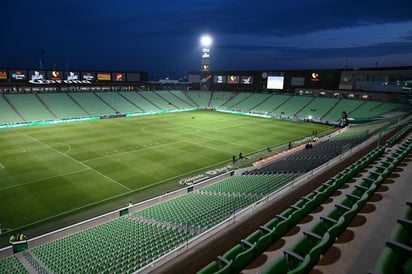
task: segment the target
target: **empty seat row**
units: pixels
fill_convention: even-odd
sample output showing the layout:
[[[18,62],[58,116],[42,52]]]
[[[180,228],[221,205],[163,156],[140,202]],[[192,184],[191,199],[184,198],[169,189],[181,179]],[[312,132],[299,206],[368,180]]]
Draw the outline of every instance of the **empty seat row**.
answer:
[[[360,171],[380,156],[384,151],[384,147],[378,147],[338,174],[321,185],[313,191],[296,202],[288,208],[247,237],[224,254],[218,257],[199,271],[199,273],[237,273],[270,247],[273,244],[277,241],[313,210],[324,202],[328,197]],[[332,220],[337,213],[333,212],[330,216],[325,216],[323,225],[328,225],[333,226],[333,222],[328,223],[328,220]],[[352,216],[353,212],[346,212],[347,219]],[[330,245],[330,241],[323,240],[321,244]],[[338,226],[333,230],[339,232]],[[315,235],[314,231],[311,235]]]
[[[339,203],[335,204],[335,208],[325,215],[308,231],[304,231],[302,236],[290,247],[284,251],[284,255],[273,261],[264,273],[308,273],[319,260],[322,254],[324,254],[335,241],[335,240],[346,228],[354,217],[365,204],[380,185],[391,173],[404,156],[412,150],[412,146],[407,142],[402,143],[403,151],[401,154],[397,149],[388,158],[391,163],[389,166],[387,161],[383,160],[380,165],[376,168],[379,172],[373,171],[358,184],[354,187],[353,191],[345,196]],[[389,272],[393,274],[399,272]],[[398,244],[395,248],[399,248]]]
[[[373,270],[369,271],[369,274],[380,274],[403,273],[412,274],[412,202],[406,202],[407,207],[402,218],[399,218],[393,230],[392,235],[390,240],[386,241],[386,246],[383,250],[378,259]]]
[[[373,162],[384,153],[386,146],[376,148],[353,164],[345,169],[291,206],[276,217],[251,234],[224,254],[201,269],[198,273],[237,273],[251,262],[285,234],[302,219],[340,187]],[[310,231],[305,232],[301,240],[296,242],[296,246],[286,251],[285,256],[275,260],[268,269],[268,273],[285,273],[289,271],[301,273],[310,268],[317,262],[321,254],[333,244],[337,236],[342,232],[380,184],[393,170],[395,166],[383,161],[380,166],[357,186],[352,193],[345,197],[341,203],[336,205],[335,209],[321,219],[319,223]],[[401,144],[403,151],[409,145]],[[399,154],[399,148],[393,155]],[[299,255],[298,250],[306,256]],[[394,160],[388,157],[389,161]],[[395,140],[399,141],[400,137]],[[394,163],[399,163],[399,160]]]

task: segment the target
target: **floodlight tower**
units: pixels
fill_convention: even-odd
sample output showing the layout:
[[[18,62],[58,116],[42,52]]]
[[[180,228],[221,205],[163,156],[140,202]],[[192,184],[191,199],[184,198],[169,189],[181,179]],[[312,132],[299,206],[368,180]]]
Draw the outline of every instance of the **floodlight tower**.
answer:
[[[200,89],[203,90],[209,90],[210,86],[211,75],[210,74],[210,57],[211,51],[212,39],[210,35],[203,35],[200,40],[200,43],[202,48],[201,63],[200,84]]]

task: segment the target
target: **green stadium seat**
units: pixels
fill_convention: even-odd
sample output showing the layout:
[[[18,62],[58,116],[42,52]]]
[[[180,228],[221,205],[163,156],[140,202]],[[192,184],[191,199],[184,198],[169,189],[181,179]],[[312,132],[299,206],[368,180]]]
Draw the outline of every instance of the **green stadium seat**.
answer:
[[[215,273],[220,269],[219,266],[218,262],[215,260],[210,263],[197,272],[199,274],[210,274]]]
[[[238,273],[253,261],[257,256],[256,247],[255,249],[255,244],[252,244],[246,240],[242,240],[241,243],[243,250],[243,251],[238,254],[235,258],[233,262],[233,271],[234,273]]]
[[[394,241],[407,245],[412,246],[412,220],[403,218],[401,218],[397,220],[397,225],[396,225],[391,237]]]
[[[394,241],[387,241],[386,246],[384,250],[379,257],[374,268],[374,271],[370,271],[370,273],[376,273],[376,272],[384,274],[399,273],[404,273],[404,271],[409,272],[411,271],[411,266],[412,248]]]
[[[279,256],[272,261],[269,266],[262,271],[262,274],[282,274],[290,272],[289,271],[289,267],[286,258],[283,256]]]

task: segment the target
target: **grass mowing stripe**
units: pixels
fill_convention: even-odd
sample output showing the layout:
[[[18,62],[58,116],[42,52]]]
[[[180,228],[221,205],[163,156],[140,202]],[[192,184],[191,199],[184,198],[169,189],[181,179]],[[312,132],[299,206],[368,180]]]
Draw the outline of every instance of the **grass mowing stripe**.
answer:
[[[0,188],[0,191],[12,188],[19,187],[21,186],[30,184],[38,182],[45,180],[51,179],[59,177],[62,177],[67,175],[79,173],[88,170],[90,170],[90,168],[85,168],[85,169],[74,171],[69,172],[52,176],[39,179],[23,183],[15,185],[8,186],[6,187]]]
[[[214,138],[209,136],[203,135],[195,135],[195,136],[207,139],[214,141],[217,141],[228,144],[240,147],[243,147],[248,149],[252,149],[252,148],[257,151],[263,149],[263,147],[253,147],[250,145],[244,145],[237,143],[229,141],[226,141],[218,138]]]
[[[185,141],[178,141],[180,142],[175,142],[157,145],[156,146],[146,147],[145,148],[132,150],[120,152],[115,154],[107,155],[99,157],[97,157],[81,161],[84,162],[82,163],[89,162],[114,157],[131,153],[140,152],[145,150],[156,149],[162,146],[168,146],[176,144],[182,143]]]
[[[76,162],[85,167],[91,170],[105,178],[112,182],[121,186],[129,191],[131,191],[132,190],[128,187],[111,178],[104,174],[96,170],[82,162],[81,162],[62,152],[54,148],[47,144],[46,144],[39,140],[27,134],[26,135],[27,137],[35,141],[52,150],[63,156],[68,158],[75,162]]]
[[[0,207],[3,211],[0,215],[0,224],[16,228],[31,224],[35,224],[37,220],[51,220],[55,217],[87,208],[84,213],[78,211],[67,219],[82,219],[84,215],[90,216],[103,208],[116,209],[120,203],[112,199],[136,192],[136,202],[156,194],[151,192],[156,190],[160,194],[179,187],[177,180],[191,174],[202,172],[231,163],[232,155],[236,155],[241,151],[245,155],[260,151],[270,145],[275,145],[310,136],[314,129],[321,133],[324,127],[316,125],[204,111],[102,120],[89,122],[3,130],[0,136],[0,157],[4,169],[0,168],[0,188],[6,187],[0,194]],[[39,180],[38,182],[6,189],[11,185],[29,182]],[[104,202],[100,207],[93,206]]]
[[[221,149],[217,147],[203,144],[191,141],[187,141],[185,142],[200,146],[207,147],[212,149],[221,151],[223,149]]]

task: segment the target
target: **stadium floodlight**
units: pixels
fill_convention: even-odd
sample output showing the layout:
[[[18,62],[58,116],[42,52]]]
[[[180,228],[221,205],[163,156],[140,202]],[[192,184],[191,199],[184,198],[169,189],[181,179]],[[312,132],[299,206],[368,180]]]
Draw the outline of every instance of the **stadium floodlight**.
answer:
[[[209,35],[203,35],[200,40],[201,46],[206,47],[210,47],[212,43],[212,37]]]

